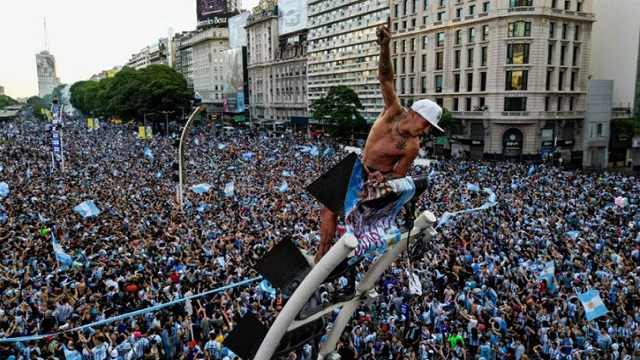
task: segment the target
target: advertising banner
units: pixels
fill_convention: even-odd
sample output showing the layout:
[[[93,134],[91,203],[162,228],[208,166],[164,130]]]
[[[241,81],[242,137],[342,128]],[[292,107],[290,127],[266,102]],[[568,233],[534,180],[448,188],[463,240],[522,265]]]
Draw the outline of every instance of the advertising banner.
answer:
[[[244,86],[243,57],[242,48],[237,48],[224,51],[223,56],[223,94],[228,112],[233,112],[237,113],[245,111]]]
[[[249,12],[244,12],[239,15],[229,18],[229,40],[230,48],[239,48],[237,47],[247,46],[247,35],[245,27],[247,23],[247,20],[250,14]]]
[[[278,22],[279,34],[282,35],[302,30],[307,27],[307,0],[278,0]]]

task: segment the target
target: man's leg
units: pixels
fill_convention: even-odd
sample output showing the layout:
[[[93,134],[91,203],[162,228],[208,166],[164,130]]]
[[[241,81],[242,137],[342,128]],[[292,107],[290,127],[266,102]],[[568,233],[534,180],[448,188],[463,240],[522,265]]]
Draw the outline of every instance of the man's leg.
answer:
[[[329,251],[333,243],[336,232],[337,225],[338,215],[326,207],[321,210],[320,242],[319,247],[317,252],[315,258],[316,263]]]

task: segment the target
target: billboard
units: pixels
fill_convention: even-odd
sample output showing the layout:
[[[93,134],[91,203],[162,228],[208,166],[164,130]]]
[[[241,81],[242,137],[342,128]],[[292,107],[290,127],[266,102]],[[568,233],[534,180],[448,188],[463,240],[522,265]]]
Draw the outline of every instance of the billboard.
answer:
[[[302,30],[307,27],[307,0],[278,0],[278,22],[279,34],[282,35]]]
[[[226,21],[227,7],[226,0],[197,0],[197,18],[199,26],[208,25],[226,25]]]
[[[243,54],[243,50],[241,47],[223,51],[223,61],[222,65],[223,77],[223,93],[225,112],[232,112],[237,113],[245,111],[245,100]]]
[[[230,48],[235,48],[245,46],[247,46],[247,33],[245,27],[247,23],[247,20],[250,14],[249,12],[244,12],[236,16],[231,17],[228,21],[229,25],[229,40]]]

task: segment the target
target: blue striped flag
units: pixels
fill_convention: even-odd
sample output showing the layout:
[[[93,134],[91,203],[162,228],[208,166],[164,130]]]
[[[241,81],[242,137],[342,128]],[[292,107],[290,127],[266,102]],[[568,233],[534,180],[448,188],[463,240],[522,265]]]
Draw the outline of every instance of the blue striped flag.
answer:
[[[54,252],[55,257],[59,264],[64,268],[70,267],[73,263],[73,258],[64,251],[61,246],[56,240],[54,232],[52,230],[51,235],[51,241]]]
[[[605,316],[608,312],[608,310],[601,299],[598,291],[593,289],[581,294],[577,294],[578,299],[580,300],[584,308],[585,312],[585,316],[588,321],[591,321],[600,317]]]

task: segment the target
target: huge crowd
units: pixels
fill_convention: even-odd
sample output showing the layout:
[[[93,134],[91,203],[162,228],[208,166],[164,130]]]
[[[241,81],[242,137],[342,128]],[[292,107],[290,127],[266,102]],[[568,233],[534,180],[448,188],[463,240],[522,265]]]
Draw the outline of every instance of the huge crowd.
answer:
[[[90,133],[79,121],[69,121],[64,130],[65,172],[51,172],[50,141],[42,123],[26,122],[0,125],[0,179],[10,190],[0,201],[0,359],[235,359],[235,355],[221,343],[241,317],[250,311],[268,325],[281,307],[280,293],[275,298],[256,283],[183,302],[164,309],[79,330],[75,328],[255,277],[254,264],[276,241],[291,237],[299,247],[314,252],[319,240],[319,204],[303,191],[305,186],[345,155],[336,144],[294,136],[239,130],[224,134],[205,124],[192,129],[187,155],[187,188],[204,182],[212,187],[203,195],[187,190],[183,213],[176,204],[173,164],[176,150],[172,136],[140,141],[129,127],[107,125]],[[458,216],[443,224],[423,255],[413,262],[399,261],[381,279],[376,300],[360,308],[337,347],[343,359],[640,359],[640,180],[612,173],[586,174],[540,165],[532,172],[527,164],[448,160],[435,163],[431,169],[413,168],[412,173],[430,173],[430,185],[418,205],[438,215],[482,204],[484,196],[464,186],[467,182],[494,190],[499,204],[484,211]],[[596,288],[608,310],[607,315],[587,322],[583,306],[575,295]],[[93,200],[102,213],[85,219],[72,209],[85,200]],[[71,266],[62,266],[56,259],[51,243],[52,234],[74,261]],[[287,355],[287,359],[314,359],[317,344],[310,343]],[[420,276],[423,295],[412,294],[406,275],[410,272]],[[539,277],[542,265],[554,263],[553,281]],[[12,338],[42,334],[46,337],[6,341]],[[302,150],[301,146],[318,146],[318,153]],[[223,191],[233,181],[233,194]],[[615,197],[626,199],[615,205]]]

